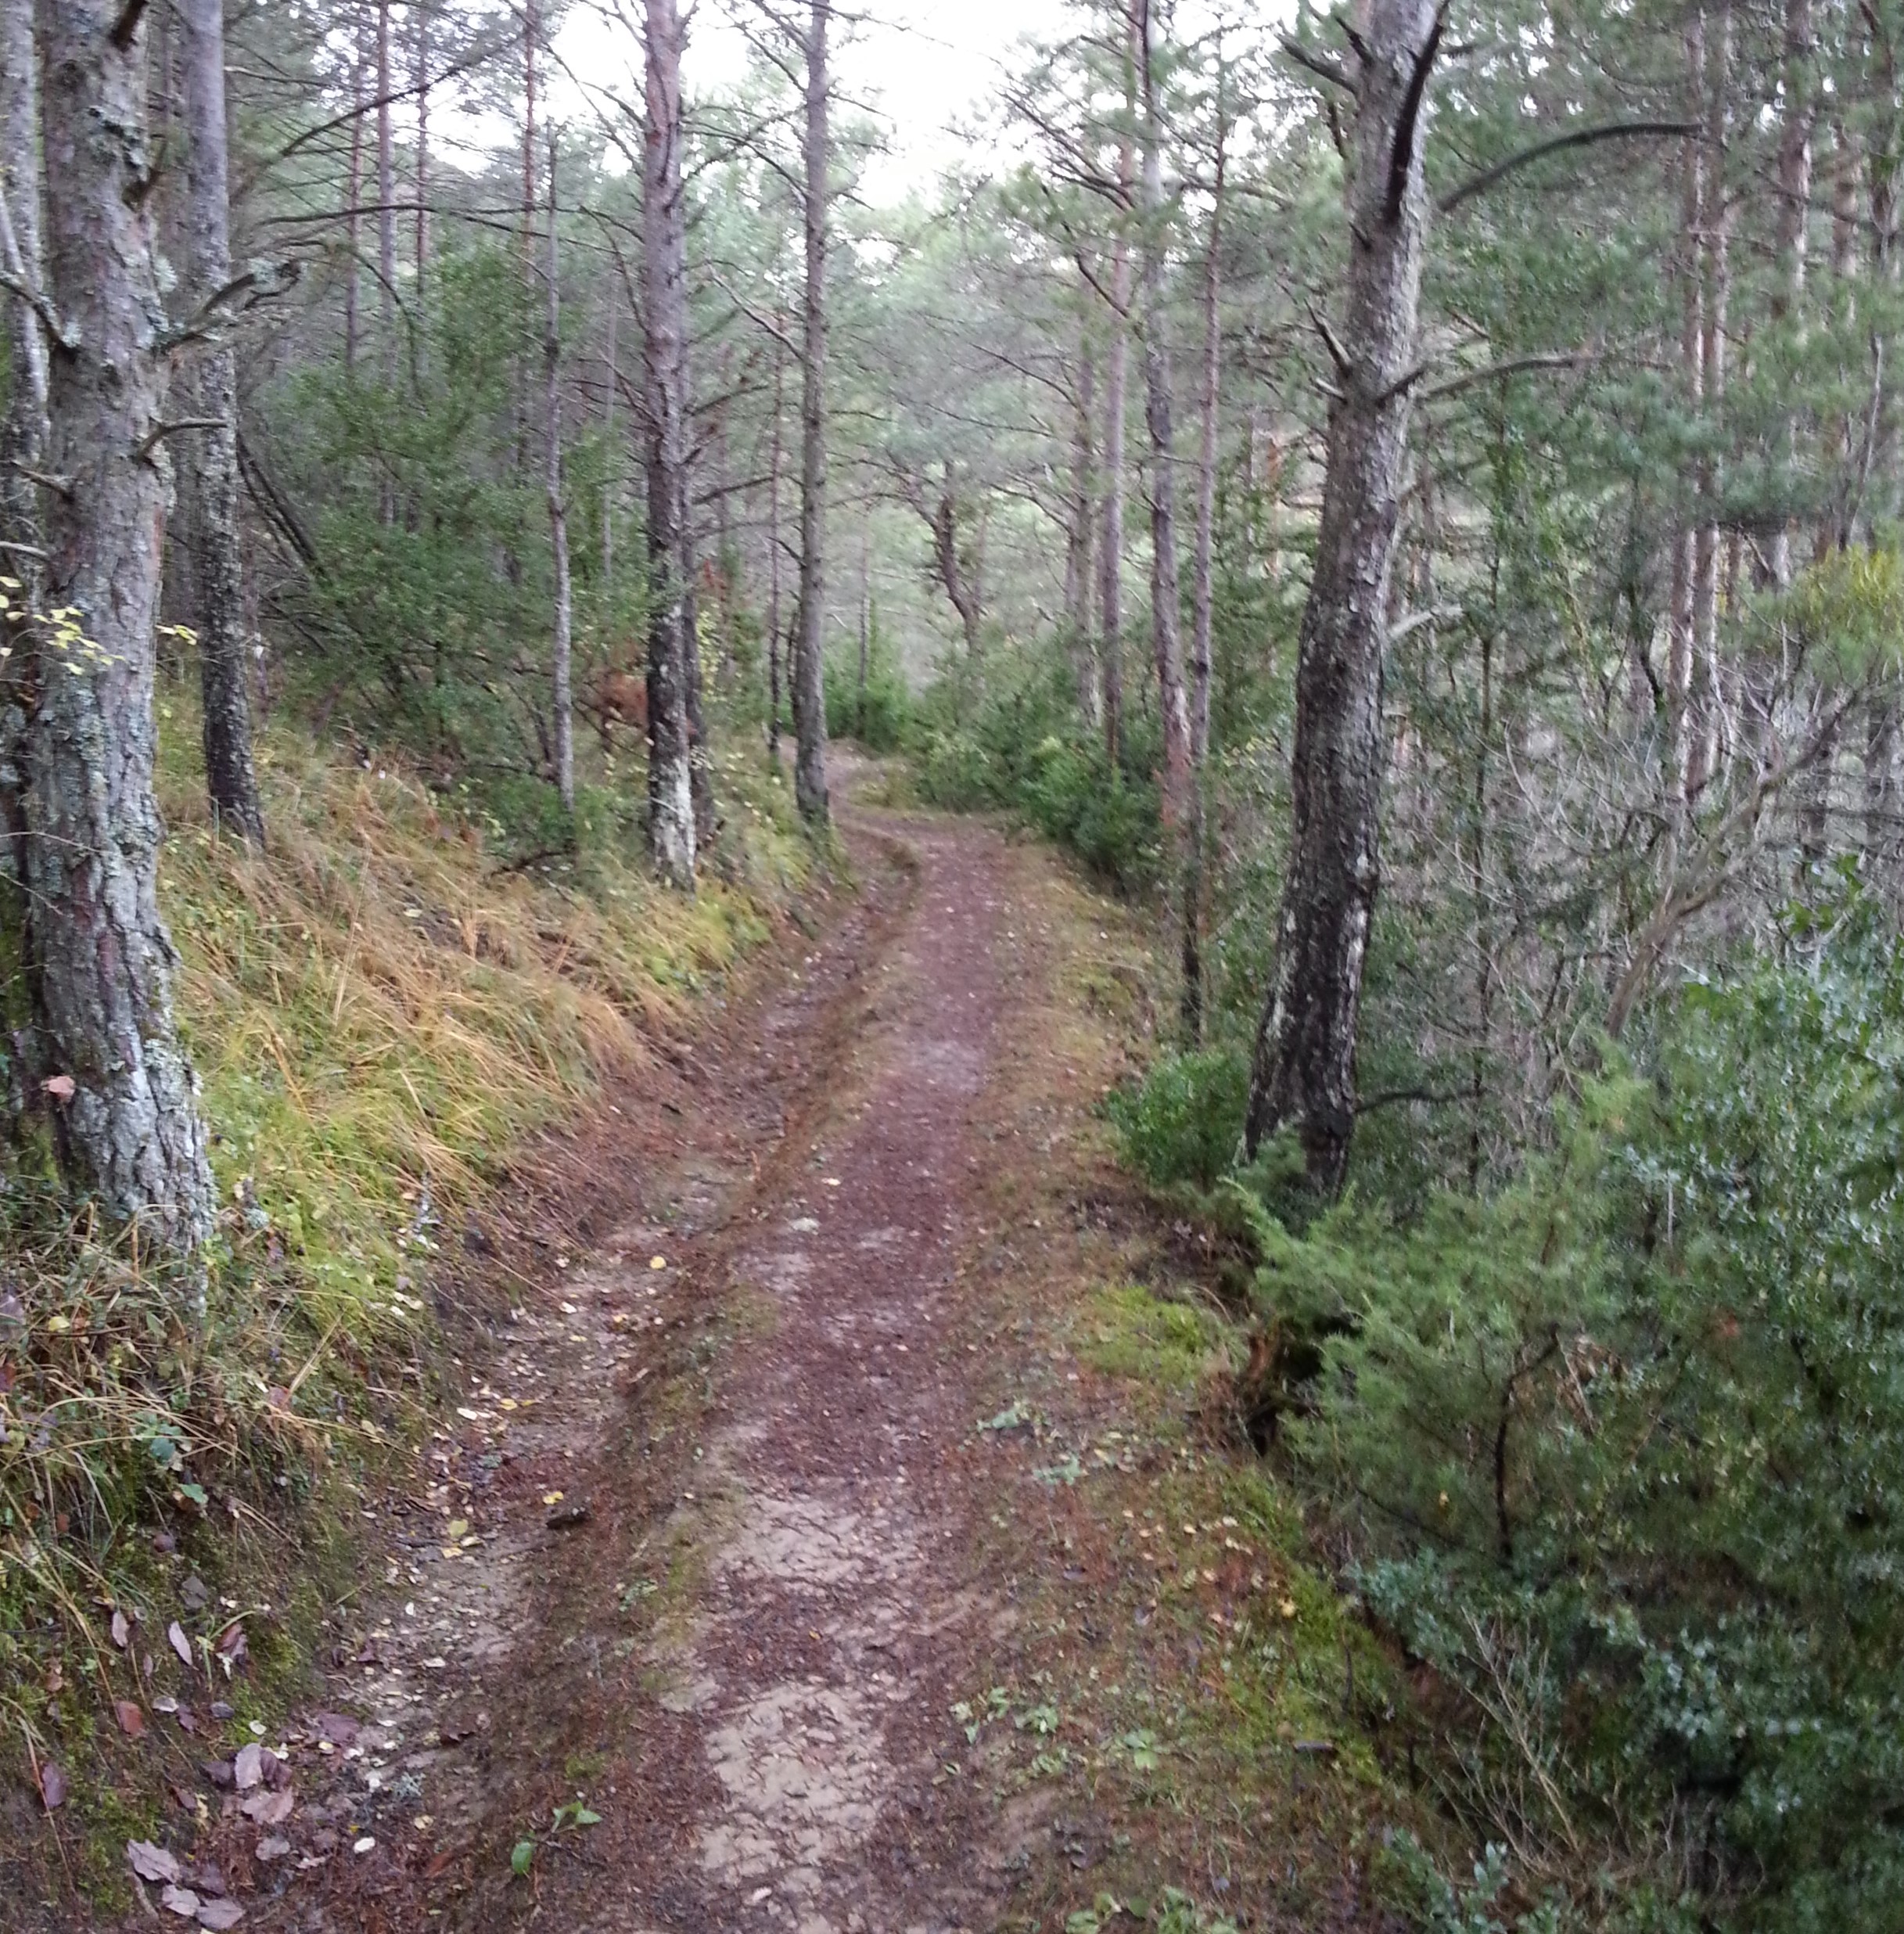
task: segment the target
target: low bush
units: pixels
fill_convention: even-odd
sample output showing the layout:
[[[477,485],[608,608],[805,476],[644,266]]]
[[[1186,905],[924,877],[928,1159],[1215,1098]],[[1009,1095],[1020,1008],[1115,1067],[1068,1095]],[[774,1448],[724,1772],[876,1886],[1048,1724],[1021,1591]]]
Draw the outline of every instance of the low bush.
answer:
[[[1674,1925],[1879,1934],[1904,1898],[1904,964],[1886,918],[1854,899],[1818,923],[1795,915],[1784,959],[1683,990],[1650,1079],[1611,1073],[1586,1087],[1554,1152],[1495,1198],[1439,1193],[1410,1224],[1350,1200],[1295,1238],[1259,1212],[1258,1296],[1266,1321],[1316,1335],[1321,1371],[1287,1440],[1356,1550],[1356,1577],[1374,1612],[1465,1697],[1469,1723],[1450,1738],[1458,1802],[1476,1839],[1513,1850],[1513,1893],[1551,1892],[1587,1925]]]
[[[1229,1172],[1239,1150],[1247,1098],[1248,1062],[1239,1051],[1215,1049],[1164,1056],[1136,1084],[1113,1091],[1105,1104],[1124,1161],[1156,1188],[1187,1183],[1209,1191]]]
[[[1056,649],[1025,652],[987,670],[982,682],[961,667],[924,696],[911,742],[921,796],[930,803],[954,810],[993,810],[1012,812],[1083,861],[1097,875],[1126,893],[1140,892],[1158,878],[1161,836],[1150,724],[1141,713],[1129,719],[1120,761],[1113,767],[1100,734],[1077,717],[1071,667]]]

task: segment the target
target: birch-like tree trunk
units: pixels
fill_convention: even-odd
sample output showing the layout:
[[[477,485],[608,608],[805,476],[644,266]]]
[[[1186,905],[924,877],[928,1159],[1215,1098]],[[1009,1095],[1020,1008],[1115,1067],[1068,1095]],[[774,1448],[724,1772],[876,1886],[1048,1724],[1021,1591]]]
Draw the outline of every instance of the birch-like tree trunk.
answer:
[[[208,794],[215,817],[260,845],[265,832],[253,763],[239,515],[235,358],[228,342],[216,336],[192,350],[179,381],[175,418],[208,425],[181,434],[174,444],[178,491],[174,554],[182,561],[184,620],[197,634],[201,673],[203,753]],[[223,0],[179,0],[181,77],[185,135],[185,279],[187,313],[194,313],[231,279]]]
[[[688,645],[693,617],[688,544],[686,306],[681,74],[683,30],[674,0],[646,0],[643,206],[645,356],[648,424],[646,461],[649,625],[648,663],[648,844],[650,861],[659,876],[684,890],[692,889],[696,863],[696,818],[692,785]]]
[[[1087,330],[1081,335],[1074,402],[1072,512],[1067,541],[1065,612],[1073,657],[1077,700],[1081,715],[1094,721],[1101,721],[1102,699],[1097,657],[1091,638],[1094,574],[1096,508],[1094,466],[1095,361],[1093,346]]]
[[[769,699],[767,735],[770,759],[778,766],[781,691],[781,589],[782,555],[781,494],[782,464],[785,356],[781,339],[777,330],[774,343],[773,410],[770,432],[768,491],[768,591],[767,631]]]
[[[1200,444],[1193,570],[1189,708],[1191,783],[1182,947],[1184,1015],[1186,1034],[1193,1043],[1201,1038],[1203,1023],[1203,953],[1208,839],[1205,795],[1211,710],[1214,523],[1218,468],[1221,361],[1221,250],[1227,173],[1227,125],[1220,48],[1218,118],[1212,184],[1212,209],[1203,272]]]
[[[0,539],[9,548],[0,554],[0,570],[19,581],[23,591],[3,630],[9,654],[0,663],[0,1127],[15,1134],[44,1098],[37,1084],[43,1073],[38,1021],[40,981],[26,886],[25,815],[26,737],[31,696],[33,638],[25,614],[43,607],[45,529],[38,487],[26,473],[45,469],[47,440],[47,347],[41,320],[26,300],[4,297],[9,384],[6,412],[0,426]],[[35,289],[43,286],[38,64],[32,0],[0,0],[0,185],[5,266],[17,283]]]
[[[1802,327],[1812,176],[1812,126],[1815,116],[1814,45],[1810,0],[1785,0],[1783,45],[1783,106],[1777,164],[1779,200],[1775,226],[1777,278],[1771,292],[1769,309],[1773,322],[1796,330]],[[1773,537],[1769,558],[1773,581],[1782,589],[1792,581],[1791,519],[1787,516]],[[1784,458],[1788,466],[1796,462],[1798,421],[1794,415],[1786,421]]]
[[[345,196],[344,333],[344,360],[347,373],[355,372],[361,336],[361,211],[364,135],[364,98],[365,60],[360,43],[353,62],[351,81],[352,110]]]
[[[1181,645],[1173,397],[1167,347],[1162,258],[1168,243],[1162,172],[1162,131],[1157,95],[1155,20],[1151,0],[1131,0],[1131,25],[1137,49],[1142,116],[1143,340],[1147,419],[1151,455],[1151,629],[1162,744],[1162,808],[1166,836],[1174,845],[1186,968],[1195,965],[1190,934],[1195,917],[1191,839],[1194,836],[1190,721]],[[1200,1023],[1200,969],[1196,987],[1187,979],[1180,990],[1180,1009],[1186,1031],[1193,1039]]]
[[[552,125],[549,132],[547,256],[546,327],[544,351],[547,440],[545,479],[548,511],[551,526],[554,588],[552,671],[552,726],[555,776],[563,811],[572,817],[575,807],[572,656],[573,599],[564,488],[560,387],[560,321],[558,138]]]
[[[153,162],[145,142],[145,23],[120,0],[61,0],[41,12],[46,170],[49,293],[72,345],[50,360],[48,466],[63,486],[48,494],[48,607],[74,609],[86,642],[48,632],[39,650],[38,698],[28,735],[27,871],[41,980],[41,1019],[64,1167],[113,1220],[138,1222],[145,1238],[175,1252],[194,1251],[210,1233],[214,1199],[193,1073],[174,1023],[171,988],[178,959],[156,904],[157,862],[162,831],[153,792],[155,635],[167,481],[156,451],[167,381],[156,341],[164,329],[149,191]]]
[[[1122,566],[1124,541],[1125,445],[1129,319],[1133,278],[1126,228],[1134,186],[1134,153],[1127,133],[1122,139],[1119,158],[1119,197],[1112,256],[1105,408],[1102,529],[1098,559],[1100,620],[1099,644],[1103,726],[1108,760],[1114,775],[1121,759],[1123,716]],[[1134,80],[1127,86],[1127,99],[1134,89]]]
[[[432,0],[412,0],[411,9],[414,36],[414,89],[416,103],[415,172],[415,203],[413,235],[415,296],[420,304],[426,287],[430,249],[429,211],[429,104]]]
[[[1422,111],[1441,30],[1433,0],[1372,0],[1358,62],[1350,153],[1349,253],[1343,339],[1328,338],[1337,394],[1331,406],[1322,508],[1311,585],[1299,632],[1292,785],[1293,825],[1270,987],[1257,1034],[1246,1122],[1249,1152],[1286,1125],[1297,1132],[1311,1189],[1330,1195],[1340,1189],[1353,1133],[1359,1008],[1378,879],[1382,749],[1381,699],[1385,621],[1413,387],[1418,370],[1420,290],[1427,214],[1421,160]]]
[[[825,586],[824,555],[826,483],[826,261],[828,225],[829,102],[828,40],[831,11],[829,0],[812,0],[807,45],[804,146],[804,232],[805,280],[802,354],[802,481],[799,630],[790,680],[796,743],[795,787],[798,809],[810,825],[824,825],[830,818],[825,765],[826,728],[822,657]]]

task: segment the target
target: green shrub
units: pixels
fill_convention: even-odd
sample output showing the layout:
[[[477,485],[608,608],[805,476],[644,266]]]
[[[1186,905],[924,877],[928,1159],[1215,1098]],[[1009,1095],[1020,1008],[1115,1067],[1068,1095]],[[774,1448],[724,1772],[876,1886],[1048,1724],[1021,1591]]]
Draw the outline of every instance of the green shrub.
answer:
[[[898,752],[906,742],[911,724],[913,705],[911,694],[890,652],[875,631],[869,650],[867,680],[864,689],[860,686],[857,649],[839,652],[828,661],[824,678],[828,739],[853,740],[868,751],[883,755]]]
[[[1105,1105],[1124,1161],[1155,1187],[1191,1183],[1209,1191],[1228,1172],[1239,1150],[1247,1095],[1248,1069],[1246,1057],[1233,1051],[1219,1049],[1168,1055],[1155,1064],[1137,1085],[1114,1091]]]
[[[1158,878],[1160,836],[1153,728],[1141,711],[1128,717],[1120,764],[1113,770],[1101,735],[1077,714],[1072,669],[1065,654],[1054,645],[988,664],[982,682],[962,663],[921,699],[913,747],[921,795],[930,803],[954,810],[997,810],[1015,813],[1123,893],[1141,893]]]
[[[1357,1541],[1360,1587],[1379,1616],[1470,1697],[1474,1726],[1453,1743],[1475,1831],[1586,1881],[1587,1847],[1611,1844],[1669,1898],[1693,1874],[1705,1925],[1877,1934],[1904,1898],[1904,962],[1887,921],[1855,899],[1791,933],[1787,959],[1685,990],[1666,1026],[1654,1080],[1609,1077],[1588,1090],[1554,1155],[1493,1200],[1442,1193],[1410,1228],[1351,1202],[1295,1240],[1266,1220],[1257,1290],[1266,1314],[1324,1335],[1313,1415],[1291,1429],[1296,1454]]]

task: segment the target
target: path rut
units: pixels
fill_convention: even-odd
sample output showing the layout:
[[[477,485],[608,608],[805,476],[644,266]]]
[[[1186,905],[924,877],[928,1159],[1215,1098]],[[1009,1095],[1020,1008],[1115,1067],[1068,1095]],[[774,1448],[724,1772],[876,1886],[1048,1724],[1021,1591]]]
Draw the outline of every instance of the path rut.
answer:
[[[993,1058],[1000,993],[993,944],[1001,908],[985,863],[990,834],[966,827],[911,834],[921,878],[911,912],[879,972],[875,1030],[847,1077],[856,1091],[816,1145],[785,1166],[781,1190],[752,1208],[753,1235],[732,1253],[732,1278],[767,1298],[770,1320],[730,1368],[706,1461],[728,1520],[689,1629],[656,1658],[674,1683],[663,1700],[692,1715],[712,1784],[696,1811],[666,1896],[700,1900],[687,1926],[793,1925],[803,1934],[872,1928],[959,1926],[982,1917],[970,1870],[926,1873],[892,1833],[937,1770],[932,1751],[950,1698],[944,1664],[986,1609],[935,1560],[961,1545],[959,1515],[940,1483],[947,1450],[973,1421],[946,1319],[956,1256],[970,1232],[960,1183],[971,1160],[970,1112]]]

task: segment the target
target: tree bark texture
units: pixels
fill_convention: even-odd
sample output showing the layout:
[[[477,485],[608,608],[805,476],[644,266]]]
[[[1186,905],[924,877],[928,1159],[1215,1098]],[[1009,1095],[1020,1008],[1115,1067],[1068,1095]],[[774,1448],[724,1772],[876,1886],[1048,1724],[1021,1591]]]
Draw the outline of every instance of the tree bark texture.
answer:
[[[573,598],[564,487],[560,386],[560,302],[557,138],[552,128],[549,135],[546,326],[544,354],[547,435],[545,484],[551,530],[554,588],[552,667],[553,749],[555,779],[563,811],[573,816],[576,803],[573,744]]]
[[[1188,839],[1182,939],[1184,1016],[1186,1034],[1193,1043],[1202,1034],[1207,851],[1205,775],[1210,735],[1213,605],[1213,547],[1219,447],[1219,412],[1221,368],[1220,264],[1227,166],[1227,134],[1220,67],[1217,143],[1214,164],[1212,213],[1204,267],[1199,454],[1191,601],[1192,617],[1189,704],[1191,824]]]
[[[214,1198],[193,1073],[174,1023],[171,987],[178,959],[156,904],[160,826],[153,790],[155,633],[167,480],[151,439],[161,419],[166,378],[157,344],[166,325],[156,271],[145,123],[144,23],[119,41],[121,0],[59,0],[42,11],[46,175],[60,188],[48,200],[48,251],[52,297],[76,345],[51,360],[49,464],[71,487],[49,498],[48,602],[76,610],[92,649],[48,636],[40,651],[26,804],[27,872],[41,974],[43,1024],[49,1066],[74,1085],[59,1109],[60,1154],[73,1181],[95,1195],[109,1218],[138,1223],[146,1237],[175,1252],[196,1250],[211,1231]]]
[[[179,499],[172,548],[181,563],[184,619],[198,636],[203,701],[203,741],[207,791],[215,817],[256,844],[264,843],[264,825],[253,764],[239,517],[235,360],[229,343],[216,336],[192,350],[177,386],[183,393],[174,416],[217,424],[185,433],[175,441]],[[221,0],[180,0],[181,90],[186,138],[185,232],[187,312],[195,311],[230,279],[229,208],[223,9]]]
[[[648,704],[648,851],[657,875],[684,890],[692,888],[696,862],[696,819],[692,786],[688,648],[693,613],[688,548],[687,330],[680,62],[684,34],[674,0],[647,0],[643,224],[644,261],[643,315],[648,425],[646,462],[649,628],[647,677]]]
[[[27,614],[44,607],[42,552],[45,534],[38,488],[24,473],[45,468],[48,347],[40,319],[27,301],[5,297],[9,401],[0,433],[0,538],[20,548],[0,553],[0,570],[22,586],[3,631],[9,655],[0,663],[0,1127],[14,1134],[39,1105],[42,1065],[38,1029],[39,979],[25,878],[26,736],[32,687],[33,636]],[[5,266],[18,283],[43,287],[38,67],[32,0],[0,0],[0,197]]]
[[[1142,114],[1143,338],[1147,421],[1151,457],[1151,629],[1162,745],[1162,813],[1166,836],[1173,843],[1185,946],[1193,914],[1191,734],[1181,644],[1180,568],[1177,549],[1174,404],[1166,343],[1162,257],[1167,242],[1162,176],[1162,133],[1157,99],[1155,25],[1151,0],[1131,0],[1132,29],[1138,51]],[[1199,998],[1187,981],[1180,990],[1180,1008],[1185,1030],[1193,1036],[1198,1024]]]
[[[1359,66],[1351,146],[1349,254],[1343,340],[1329,340],[1337,395],[1331,407],[1322,507],[1312,583],[1299,632],[1292,785],[1293,825],[1271,982],[1257,1034],[1245,1127],[1251,1153],[1284,1125],[1299,1136],[1309,1188],[1333,1195],[1342,1182],[1354,1123],[1354,1069],[1361,990],[1378,879],[1382,749],[1381,703],[1385,619],[1418,344],[1420,291],[1427,216],[1421,160],[1422,112],[1441,27],[1431,0],[1373,0]]]
[[[823,826],[830,818],[825,766],[826,728],[822,649],[824,630],[826,452],[826,271],[829,159],[828,0],[812,0],[807,38],[804,142],[804,228],[805,281],[802,354],[802,496],[800,513],[799,627],[790,678],[796,742],[795,788],[798,810],[810,824]]]
[[[1775,229],[1778,279],[1770,296],[1772,320],[1794,330],[1802,327],[1812,173],[1812,125],[1816,113],[1812,66],[1815,53],[1810,0],[1785,0],[1783,45],[1784,107],[1777,161],[1779,200]],[[1787,517],[1772,539],[1770,566],[1774,583],[1780,588],[1788,588],[1792,580],[1791,524]],[[1787,419],[1785,458],[1795,464],[1800,426],[1795,416]]]
[[[767,631],[769,699],[767,736],[770,757],[778,764],[780,734],[781,688],[781,589],[782,553],[781,505],[785,358],[781,340],[777,334],[774,345],[773,412],[770,433],[768,490],[768,590]]]
[[[1095,363],[1093,347],[1087,333],[1080,341],[1076,391],[1072,462],[1072,506],[1067,544],[1065,608],[1073,658],[1080,714],[1094,722],[1101,719],[1102,700],[1097,659],[1091,638],[1094,575],[1096,506],[1094,470]]]
[[[1133,275],[1126,228],[1133,187],[1134,155],[1127,136],[1120,147],[1118,176],[1120,195],[1112,256],[1105,408],[1102,527],[1098,558],[1102,715],[1107,756],[1114,775],[1119,767],[1122,750],[1122,566],[1124,539],[1125,444],[1129,321]]]

